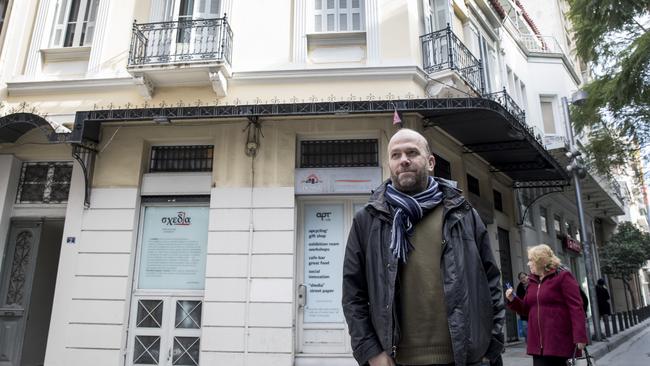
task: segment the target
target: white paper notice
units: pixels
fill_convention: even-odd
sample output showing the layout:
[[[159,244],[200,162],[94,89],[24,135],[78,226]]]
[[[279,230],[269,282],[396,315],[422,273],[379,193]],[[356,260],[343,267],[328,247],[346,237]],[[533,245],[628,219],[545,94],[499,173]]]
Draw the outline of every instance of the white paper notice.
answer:
[[[341,302],[342,282],[342,266],[344,251],[343,224],[343,204],[334,205],[308,204],[304,206],[304,229],[305,257],[304,276],[307,287],[307,292],[304,316],[304,323],[337,323],[343,321]]]
[[[139,289],[203,289],[205,280],[205,267],[208,229],[208,215],[209,211],[207,207],[146,207],[144,225],[141,243],[141,256],[139,274]]]

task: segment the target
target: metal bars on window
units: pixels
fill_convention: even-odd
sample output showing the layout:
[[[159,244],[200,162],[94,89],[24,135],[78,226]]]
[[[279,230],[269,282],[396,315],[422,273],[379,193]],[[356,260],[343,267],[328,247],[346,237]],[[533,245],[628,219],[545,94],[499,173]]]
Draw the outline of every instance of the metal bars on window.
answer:
[[[149,172],[208,172],[212,171],[214,145],[189,145],[187,146],[156,146],[152,147],[149,168]]]
[[[38,162],[40,163],[24,162],[22,168],[16,203],[67,203],[72,173],[72,162]]]
[[[324,168],[347,167],[374,167],[378,166],[378,139],[346,139],[344,140],[306,140],[300,142],[300,168]]]

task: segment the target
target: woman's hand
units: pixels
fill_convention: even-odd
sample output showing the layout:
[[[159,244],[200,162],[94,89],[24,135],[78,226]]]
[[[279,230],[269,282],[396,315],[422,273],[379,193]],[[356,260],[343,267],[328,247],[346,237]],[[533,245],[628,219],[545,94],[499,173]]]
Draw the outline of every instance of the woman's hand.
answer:
[[[507,301],[513,301],[514,297],[513,293],[513,289],[512,288],[508,288],[505,293],[505,297],[509,300]]]
[[[586,346],[586,344],[584,343],[577,343],[576,346],[579,350],[583,350]]]

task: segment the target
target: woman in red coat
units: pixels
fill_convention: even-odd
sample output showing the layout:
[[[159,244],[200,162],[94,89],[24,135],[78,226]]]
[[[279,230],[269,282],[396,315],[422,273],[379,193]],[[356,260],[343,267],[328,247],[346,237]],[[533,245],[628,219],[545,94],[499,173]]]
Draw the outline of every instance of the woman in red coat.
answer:
[[[542,244],[528,249],[528,263],[531,273],[526,294],[523,299],[516,297],[511,288],[506,291],[507,306],[519,314],[528,317],[527,353],[533,356],[533,366],[565,366],[567,360],[573,356],[575,346],[582,351],[587,342],[585,318],[578,283],[569,271],[560,266],[561,263],[548,245]]]

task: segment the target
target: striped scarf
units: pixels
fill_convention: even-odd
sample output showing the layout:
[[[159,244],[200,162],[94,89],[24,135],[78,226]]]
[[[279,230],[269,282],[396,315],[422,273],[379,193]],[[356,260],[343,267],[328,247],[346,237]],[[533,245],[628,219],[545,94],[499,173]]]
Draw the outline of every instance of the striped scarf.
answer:
[[[408,253],[414,249],[409,239],[414,233],[414,225],[418,222],[430,211],[442,202],[443,194],[439,187],[437,182],[430,176],[429,181],[428,188],[424,191],[412,196],[406,194],[399,191],[390,183],[387,184],[385,195],[387,201],[393,213],[393,219],[391,241],[390,248],[396,258],[406,264]]]

